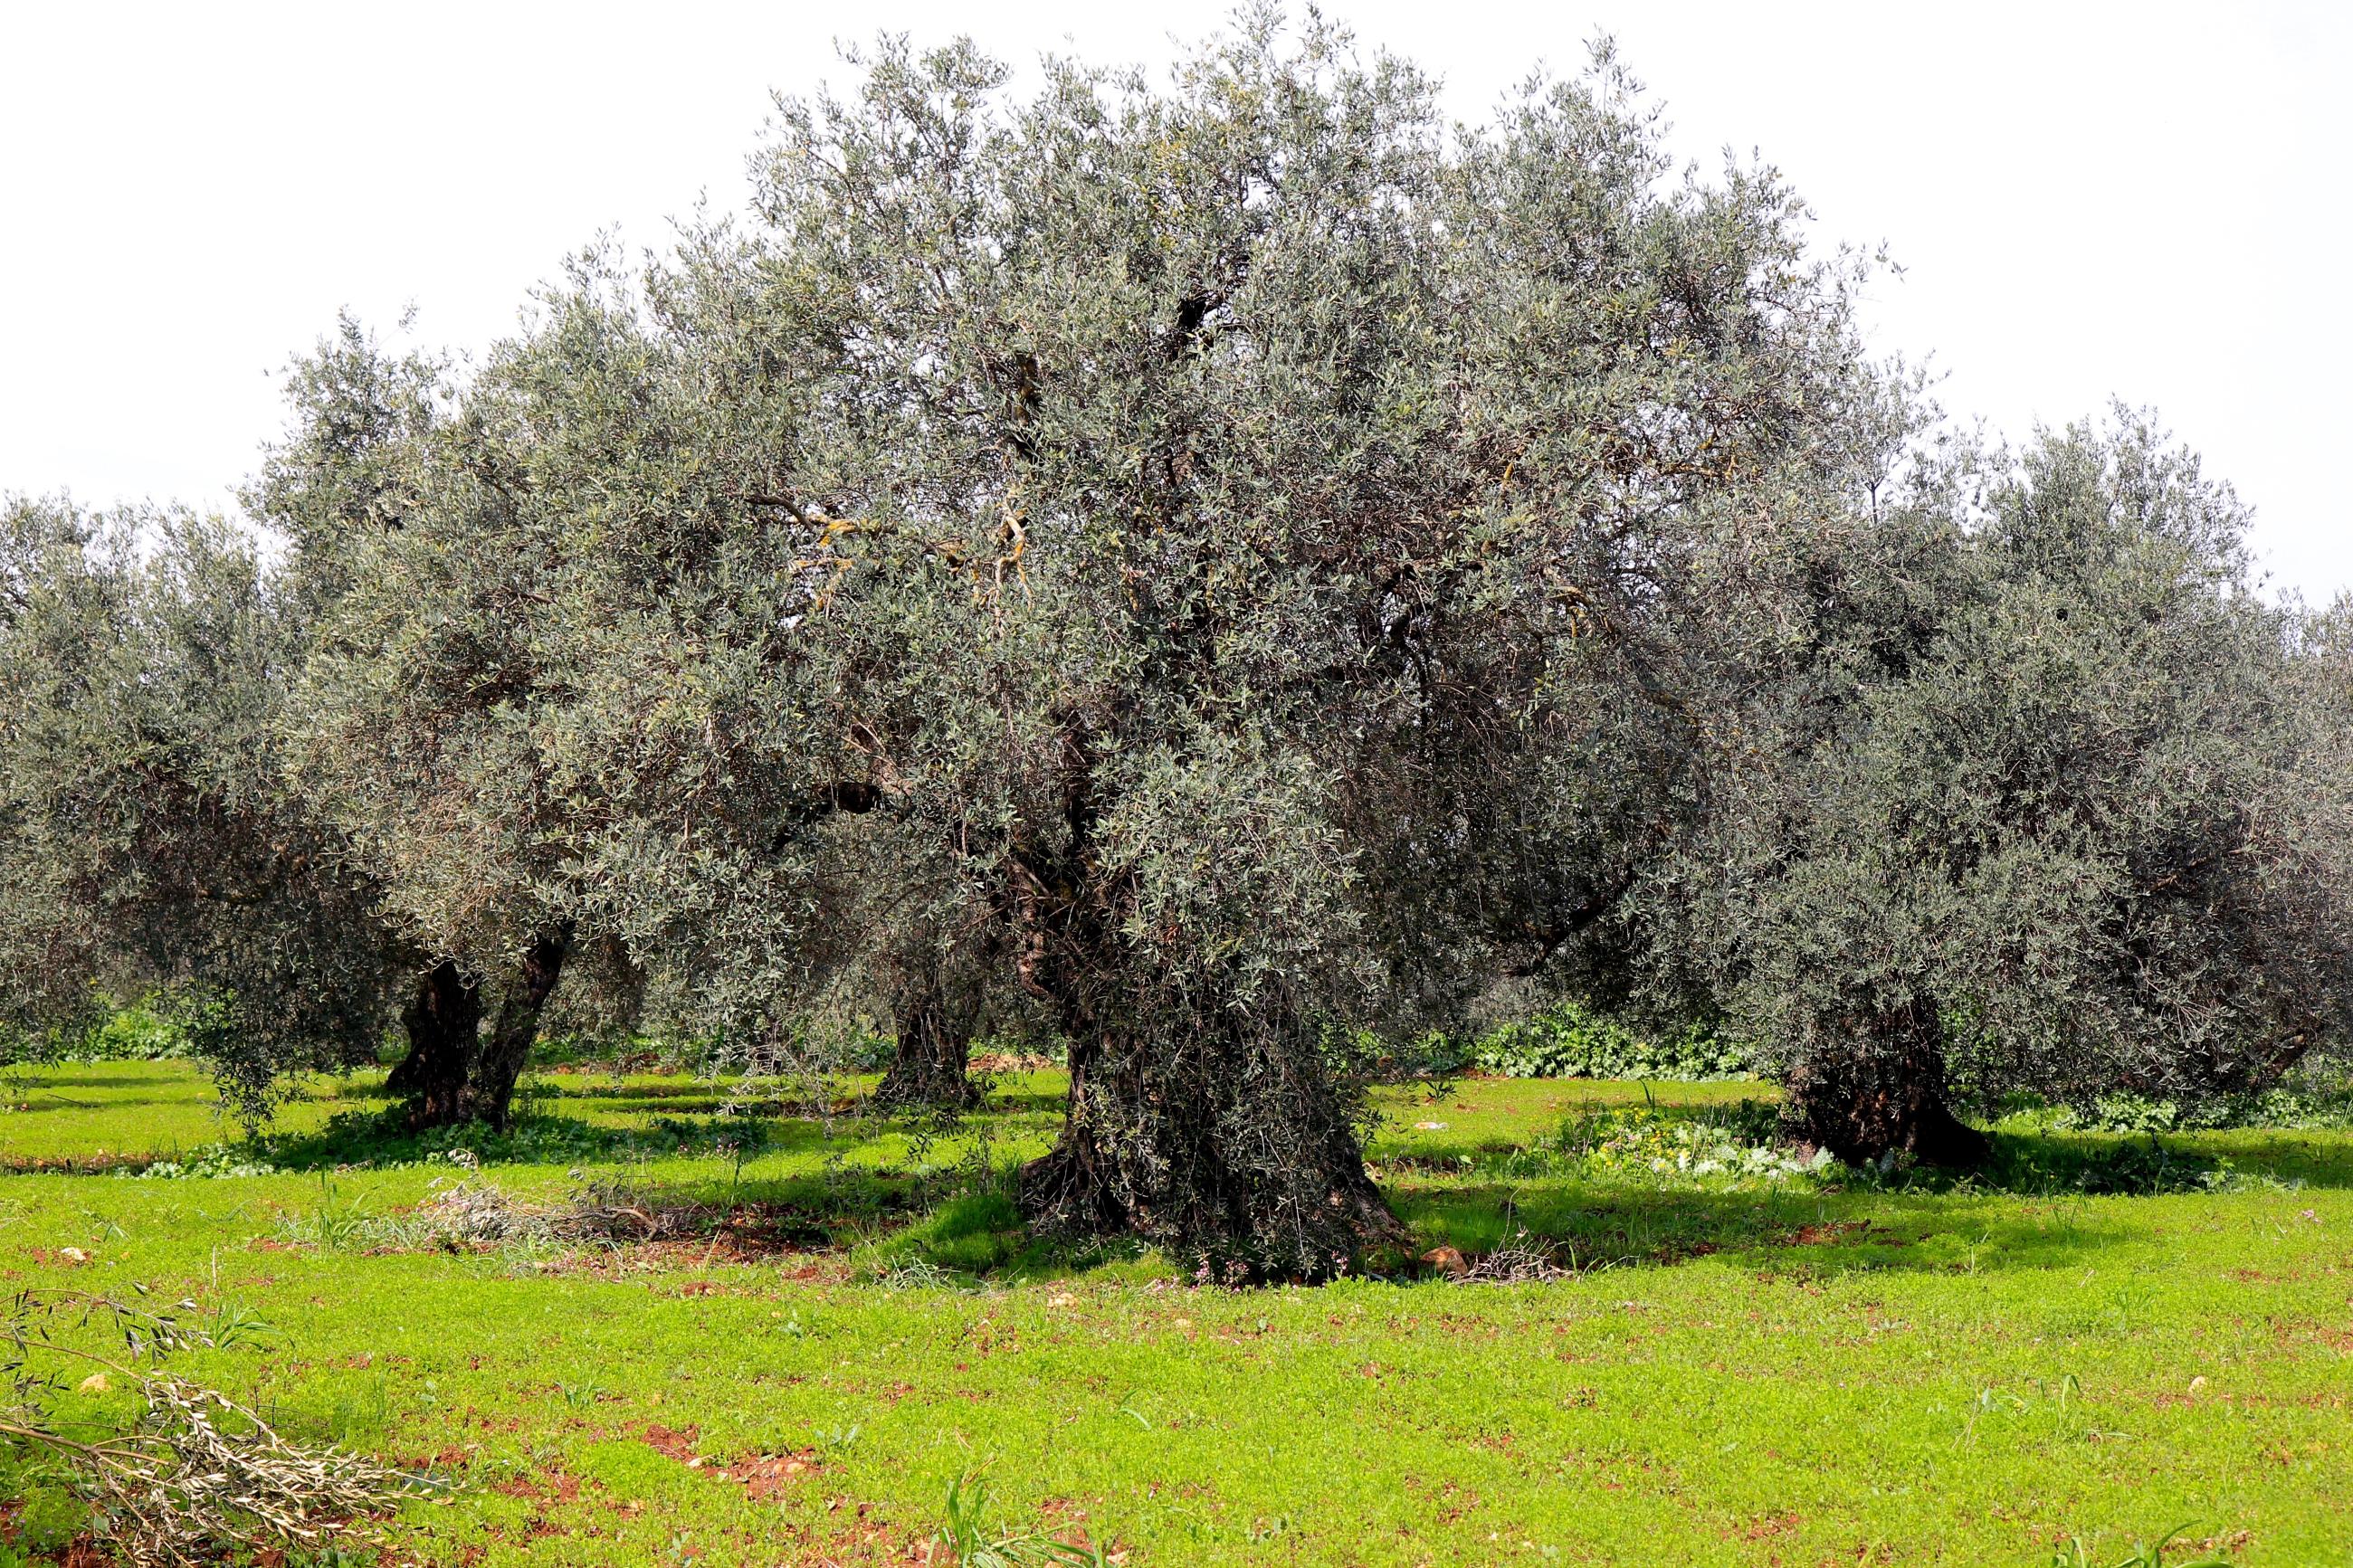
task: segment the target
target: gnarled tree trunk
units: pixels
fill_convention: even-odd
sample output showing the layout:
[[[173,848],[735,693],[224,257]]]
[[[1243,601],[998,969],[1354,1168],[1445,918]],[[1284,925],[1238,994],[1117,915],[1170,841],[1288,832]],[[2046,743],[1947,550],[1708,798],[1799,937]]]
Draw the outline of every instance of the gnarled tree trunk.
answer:
[[[875,1104],[886,1108],[968,1109],[979,1102],[979,1090],[968,1076],[969,1054],[977,1017],[976,1008],[955,1005],[940,987],[927,987],[902,1005],[898,1016],[896,1046],[891,1064],[874,1093]]]
[[[539,1020],[546,1000],[556,985],[571,947],[574,931],[569,921],[534,938],[526,949],[517,973],[505,987],[492,1031],[481,1048],[474,1078],[467,1094],[470,1114],[502,1131],[511,1125],[512,1095],[537,1037]]]
[[[1018,1197],[1025,1215],[1043,1227],[1100,1235],[1135,1234],[1197,1260],[1212,1278],[1281,1277],[1323,1278],[1344,1271],[1365,1250],[1398,1243],[1404,1234],[1367,1173],[1347,1110],[1303,1034],[1215,1026],[1157,1040],[1103,1031],[1071,1037],[1069,1114],[1055,1150],[1022,1169]]]
[[[466,1089],[473,1068],[481,1008],[478,988],[447,958],[426,972],[402,1017],[410,1050],[387,1080],[387,1086],[408,1098],[408,1123],[418,1128],[452,1125],[466,1119]]]
[[[1171,973],[1171,953],[1138,950],[1126,918],[1134,889],[1096,864],[1091,746],[1075,732],[1065,748],[1067,847],[1050,858],[1018,852],[1008,861],[1003,911],[1024,986],[1051,1004],[1068,1047],[1068,1113],[1055,1149],[1021,1169],[1018,1199],[1025,1217],[1043,1229],[1141,1237],[1196,1263],[1209,1279],[1327,1278],[1350,1268],[1364,1253],[1396,1247],[1405,1234],[1366,1170],[1350,1108],[1329,1075],[1316,1037],[1290,997],[1261,984],[1244,995],[1226,993],[1232,977],[1211,969]]]
[[[1983,1163],[1992,1150],[1985,1134],[1959,1121],[1949,1105],[1940,1026],[1934,1007],[1926,998],[1913,997],[1896,1005],[1862,1007],[1818,1026],[1809,1047],[1785,1078],[1784,1132],[1794,1141],[1824,1149],[1849,1164],[1862,1164],[1898,1152],[1929,1164],[1967,1169]]]

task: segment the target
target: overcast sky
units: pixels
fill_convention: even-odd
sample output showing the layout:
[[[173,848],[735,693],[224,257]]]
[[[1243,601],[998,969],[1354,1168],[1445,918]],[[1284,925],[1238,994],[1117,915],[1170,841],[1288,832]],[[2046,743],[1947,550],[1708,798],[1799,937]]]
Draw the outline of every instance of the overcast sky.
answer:
[[[510,328],[527,289],[601,227],[653,246],[700,195],[733,207],[769,94],[843,78],[831,41],[887,28],[936,40],[964,30],[1017,66],[1066,47],[1094,60],[1156,64],[1224,17],[1224,6],[1079,4],[615,5],[108,5],[0,2],[0,490],[70,491],[88,503],[150,497],[221,505],[279,424],[275,372],[347,306],[385,327],[413,303],[422,342],[475,348]],[[1452,112],[1474,120],[1538,60],[1572,69],[1605,29],[1668,110],[1680,152],[1712,165],[1727,144],[1778,163],[1817,209],[1823,242],[1885,243],[1906,273],[1876,288],[1869,308],[1878,344],[1940,368],[1947,406],[2010,432],[2099,410],[2113,397],[2152,405],[2257,508],[2256,542],[2280,583],[2322,599],[2353,584],[2341,469],[2353,414],[2353,8],[2338,5],[1855,5],[1353,0],[1326,11],[1444,77]]]

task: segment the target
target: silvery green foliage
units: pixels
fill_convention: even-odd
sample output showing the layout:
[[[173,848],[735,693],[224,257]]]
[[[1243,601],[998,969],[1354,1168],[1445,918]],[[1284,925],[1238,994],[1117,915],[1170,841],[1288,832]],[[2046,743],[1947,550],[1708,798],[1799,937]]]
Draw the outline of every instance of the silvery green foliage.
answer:
[[[1417,1032],[1500,963],[1532,964],[1585,941],[1702,795],[1709,702],[1802,600],[1802,566],[1848,530],[1905,424],[1901,396],[1862,361],[1848,320],[1854,268],[1805,254],[1800,204],[1767,170],[1677,177],[1633,85],[1606,55],[1576,81],[1534,83],[1478,132],[1449,131],[1423,77],[1312,20],[1293,38],[1265,15],[1196,54],[1166,87],[1058,61],[1026,100],[972,47],[876,50],[849,97],[780,103],[750,225],[699,227],[637,278],[596,251],[386,463],[401,525],[361,539],[303,711],[305,790],[363,845],[403,910],[449,942],[494,942],[549,909],[621,937],[735,1030],[777,1027],[857,955],[929,929],[991,939],[1070,1043],[1073,1089],[1062,1144],[1024,1179],[1029,1211],[1049,1223],[1137,1230],[1224,1266],[1325,1272],[1390,1225],[1356,1153],[1353,1102],[1316,1048],[1335,1019]]]
[[[2257,594],[2242,544],[2244,509],[2140,419],[2121,414],[2112,424],[2043,434],[2018,453],[1963,454],[1912,501],[1921,542],[1907,604],[1884,600],[1864,620],[1881,631],[1821,660],[1704,850],[1726,875],[1688,934],[1725,962],[1732,992],[1784,1071],[1853,1087],[1878,1069],[1852,1057],[1905,1058],[1944,1096],[1943,1074],[1982,1100],[2023,1089],[2081,1103],[2116,1090],[2182,1100],[2265,1086],[2316,1045],[2345,1037],[2353,992],[2353,774],[2346,770],[2344,685],[2302,614]]]
[[[158,986],[172,995],[234,1107],[250,1119],[267,1109],[284,1071],[373,1058],[406,951],[380,919],[372,885],[343,864],[335,839],[283,796],[273,729],[301,633],[247,541],[223,522],[169,510],[88,514],[62,501],[8,500],[0,521],[6,596],[0,607],[0,1006],[18,1031],[70,1030],[126,992]]]
[[[388,910],[432,956],[405,1017],[412,1049],[391,1080],[410,1095],[410,1117],[423,1123],[483,1118],[503,1127],[546,1004],[578,944],[555,848],[543,830],[551,810],[531,738],[502,719],[531,678],[502,662],[512,649],[494,606],[517,580],[512,565],[463,549],[457,530],[470,523],[474,544],[501,520],[469,514],[461,491],[428,483],[462,449],[469,432],[452,427],[453,389],[445,365],[422,356],[389,357],[348,317],[311,355],[297,361],[289,381],[290,428],[246,497],[251,509],[288,548],[287,597],[301,609],[309,636],[301,679],[280,727],[290,781],[305,807],[333,826],[385,895]],[[397,638],[366,607],[404,588],[399,563],[425,564],[442,594],[439,625]],[[640,977],[615,932],[590,942],[596,978],[622,983],[611,1000],[633,1006]],[[413,507],[426,510],[427,559],[385,546],[409,534]],[[489,618],[450,626],[452,610],[467,594]],[[432,679],[403,685],[423,659],[440,661]]]

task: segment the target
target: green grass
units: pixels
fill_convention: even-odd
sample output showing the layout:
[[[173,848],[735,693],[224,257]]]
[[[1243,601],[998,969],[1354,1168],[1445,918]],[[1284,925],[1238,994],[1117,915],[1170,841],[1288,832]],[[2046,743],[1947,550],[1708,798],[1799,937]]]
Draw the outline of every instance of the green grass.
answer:
[[[1166,1259],[1121,1247],[1073,1255],[1020,1235],[1001,1173],[1053,1134],[1058,1079],[1018,1077],[955,1138],[850,1115],[775,1119],[759,1147],[714,1087],[686,1077],[543,1076],[524,1136],[489,1153],[481,1177],[539,1202],[605,1179],[646,1202],[736,1205],[742,1224],[639,1244],[403,1244],[403,1220],[464,1173],[365,1124],[381,1103],[364,1080],[310,1085],[263,1154],[284,1173],[164,1180],[37,1169],[182,1156],[227,1138],[198,1076],[168,1062],[16,1071],[1,1090],[0,1285],[153,1289],[268,1321],[264,1341],[189,1363],[300,1434],[452,1470],[461,1489],[400,1520],[406,1548],[426,1562],[482,1564],[903,1563],[941,1531],[955,1487],[964,1538],[1088,1541],[1131,1563],[2111,1563],[2186,1522],[2168,1562],[2216,1552],[2244,1567],[2353,1563],[2353,1135],[2242,1131],[2169,1135],[2159,1173],[2148,1140],[2008,1131],[1991,1184],[1656,1175],[1638,1138],[1694,1115],[1739,1127],[1757,1085],[1659,1086],[1469,1080],[1436,1102],[1394,1092],[1370,1156],[1420,1243],[1478,1254],[1529,1233],[1577,1271],[1543,1284],[1353,1281],[1315,1289],[1199,1289]],[[1560,1136],[1599,1106],[1637,1107],[1663,1106]]]

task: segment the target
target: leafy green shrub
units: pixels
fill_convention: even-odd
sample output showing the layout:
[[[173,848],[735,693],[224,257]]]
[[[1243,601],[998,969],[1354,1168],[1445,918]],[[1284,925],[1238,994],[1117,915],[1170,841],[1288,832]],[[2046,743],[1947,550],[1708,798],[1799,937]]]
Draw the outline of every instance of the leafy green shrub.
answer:
[[[36,1033],[20,1030],[0,1031],[0,1066],[25,1063],[121,1061],[155,1061],[185,1058],[196,1054],[196,1030],[205,1021],[202,1007],[178,1007],[163,999],[150,996],[133,1005],[107,1011],[101,1023],[78,1031],[53,1029]]]
[[[1850,1173],[1822,1150],[1800,1156],[1777,1142],[1775,1108],[1763,1101],[1745,1101],[1699,1113],[1646,1106],[1595,1110],[1568,1121],[1558,1136],[1556,1152],[1591,1174],[1653,1180],[1738,1184],[1755,1179],[1777,1184],[1795,1178],[1842,1179]]]
[[[2029,1115],[2051,1131],[2146,1133],[2245,1128],[2293,1130],[2339,1130],[2353,1128],[2353,1077],[2300,1073],[2270,1090],[2187,1101],[2121,1092],[2101,1096],[2085,1104],[2050,1106],[2029,1098],[2013,1100],[2005,1108],[2012,1113]]]
[[[1664,1081],[1704,1081],[1746,1076],[1751,1063],[1744,1044],[1696,1023],[1664,1037],[1646,1038],[1582,1004],[1571,1000],[1525,1020],[1502,1026],[1478,1040],[1471,1061],[1482,1071],[1511,1078],[1640,1079]]]
[[[1386,1083],[1451,1079],[1473,1065],[1475,1047],[1463,1037],[1434,1029],[1404,1040],[1385,1038],[1376,1031],[1332,1023],[1324,1026],[1318,1045],[1325,1068],[1340,1078]]]
[[[74,1055],[79,1059],[94,1061],[128,1060],[152,1061],[182,1058],[191,1054],[191,1034],[185,1020],[147,1001],[117,1010],[104,1024],[87,1037]]]

